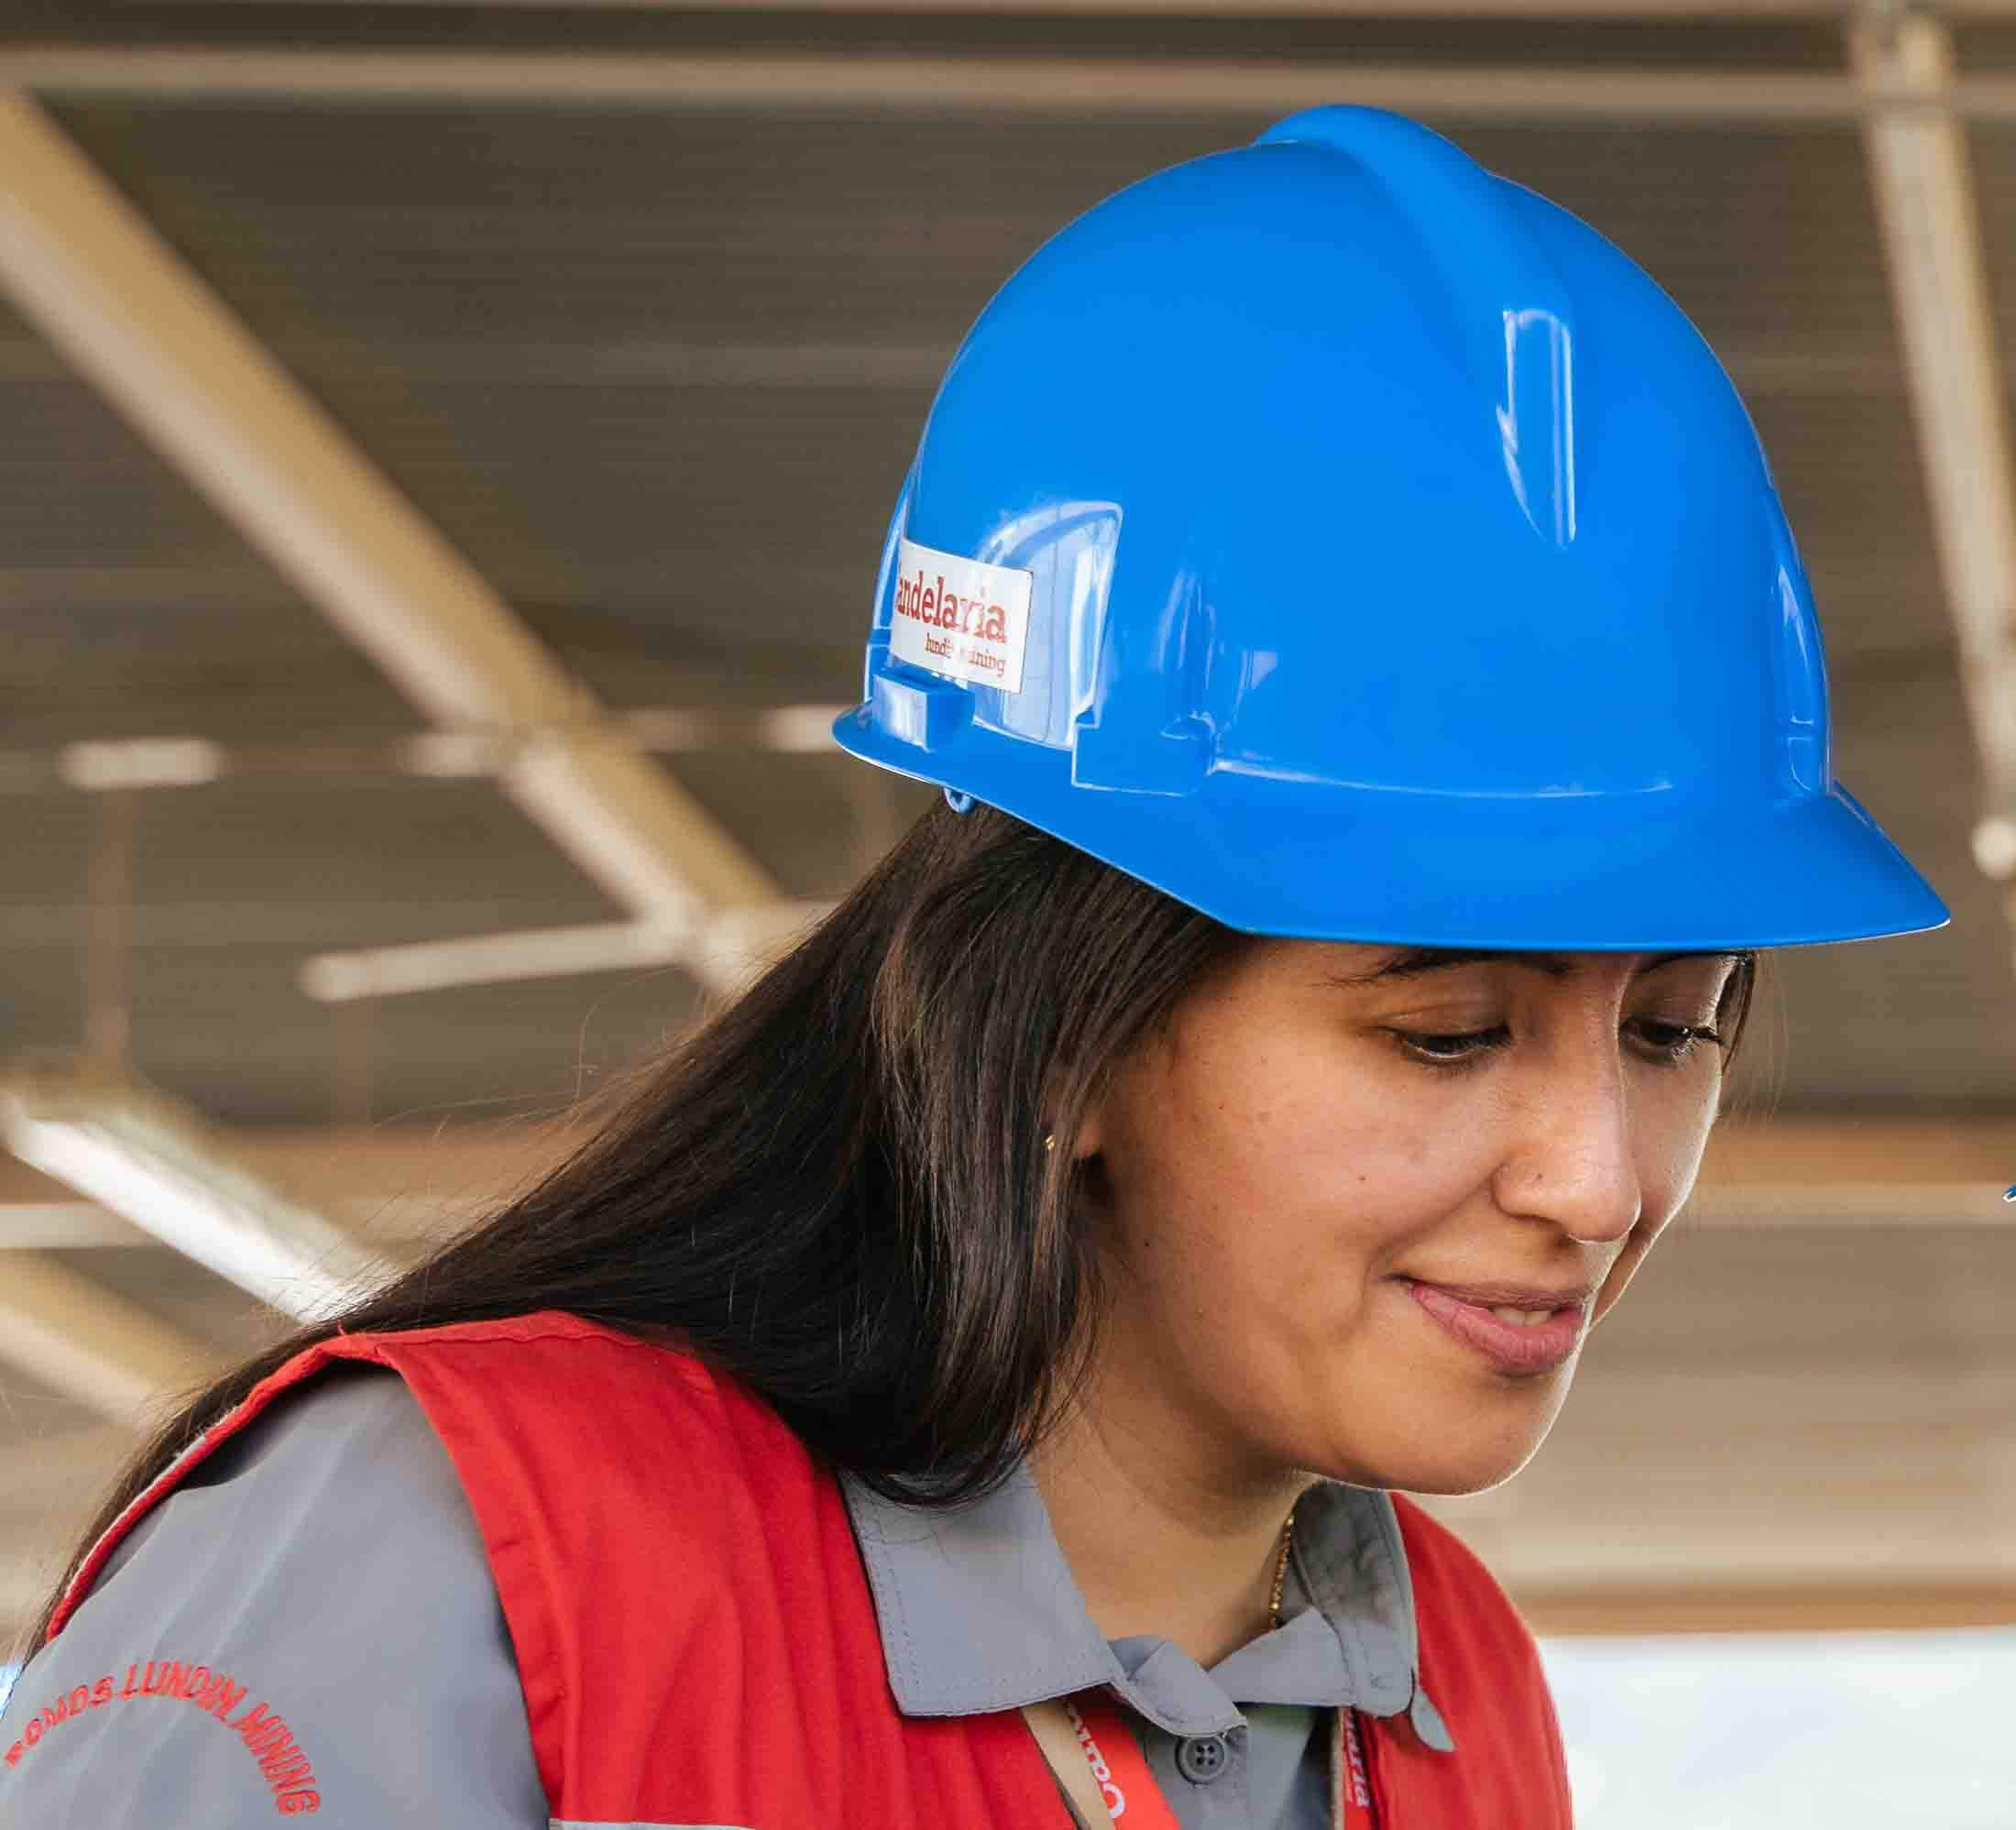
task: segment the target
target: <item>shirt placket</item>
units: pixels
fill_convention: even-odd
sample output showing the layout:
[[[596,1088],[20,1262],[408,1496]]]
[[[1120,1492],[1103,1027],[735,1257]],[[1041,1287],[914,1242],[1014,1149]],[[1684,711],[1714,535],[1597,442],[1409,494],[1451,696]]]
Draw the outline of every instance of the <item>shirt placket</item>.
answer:
[[[1144,1718],[1136,1718],[1136,1732],[1156,1782],[1183,1830],[1255,1830],[1250,1814],[1247,1735],[1237,1726],[1221,1735],[1178,1737]]]

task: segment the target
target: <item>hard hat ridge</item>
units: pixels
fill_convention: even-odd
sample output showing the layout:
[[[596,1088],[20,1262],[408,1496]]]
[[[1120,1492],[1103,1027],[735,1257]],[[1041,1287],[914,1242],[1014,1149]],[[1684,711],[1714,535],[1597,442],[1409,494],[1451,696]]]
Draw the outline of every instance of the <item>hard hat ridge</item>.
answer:
[[[1324,106],[1301,111],[1269,128],[1254,143],[1257,147],[1299,147],[1351,159],[1394,199],[1397,213],[1441,282],[1435,303],[1470,299],[1482,280],[1517,306],[1452,311],[1449,323],[1481,405],[1492,401],[1507,480],[1533,531],[1562,546],[1574,538],[1572,358],[1575,320],[1572,298],[1540,239],[1529,232],[1514,193],[1524,189],[1485,170],[1444,137],[1397,114],[1359,107]]]

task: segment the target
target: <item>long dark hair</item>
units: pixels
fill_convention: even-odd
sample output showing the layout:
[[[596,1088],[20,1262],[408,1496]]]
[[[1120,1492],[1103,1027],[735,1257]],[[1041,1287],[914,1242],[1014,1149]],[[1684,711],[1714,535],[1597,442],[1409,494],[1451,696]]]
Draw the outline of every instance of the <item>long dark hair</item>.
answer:
[[[688,1348],[755,1389],[817,1456],[893,1498],[918,1505],[952,1505],[996,1487],[1052,1423],[1088,1367],[1102,1307],[1092,1243],[1074,1222],[1069,1152],[1042,1148],[1046,1129],[1068,1138],[1112,1066],[1166,1021],[1188,989],[1255,940],[984,804],[962,817],[938,801],[835,911],[735,1002],[584,1104],[586,1139],[496,1212],[336,1316],[297,1330],[199,1392],[133,1457],[75,1550],[71,1567],[180,1451],[302,1349],[338,1331],[392,1331],[556,1309]],[[1750,1008],[1759,959],[1748,954],[1726,993],[1720,1031],[1732,1056]],[[54,1596],[31,1628],[27,1650],[45,1638]]]

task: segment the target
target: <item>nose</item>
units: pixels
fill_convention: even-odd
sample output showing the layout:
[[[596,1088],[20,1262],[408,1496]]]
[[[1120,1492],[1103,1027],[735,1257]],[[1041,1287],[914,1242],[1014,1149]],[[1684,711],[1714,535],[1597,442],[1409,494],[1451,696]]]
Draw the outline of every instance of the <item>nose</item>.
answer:
[[[1611,1026],[1607,1037],[1562,1038],[1550,1049],[1532,1051],[1528,1071],[1518,1081],[1517,1105],[1508,1120],[1513,1141],[1494,1176],[1494,1191],[1504,1212],[1516,1216],[1546,1220],[1576,1240],[1610,1244],[1627,1238],[1643,1217],[1643,1193],[1633,1153],[1629,1088]]]

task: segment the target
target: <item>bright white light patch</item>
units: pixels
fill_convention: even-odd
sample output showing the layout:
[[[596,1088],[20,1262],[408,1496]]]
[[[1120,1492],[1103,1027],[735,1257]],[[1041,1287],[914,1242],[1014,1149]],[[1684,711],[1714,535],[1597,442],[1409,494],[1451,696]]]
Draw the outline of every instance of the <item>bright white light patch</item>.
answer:
[[[1544,1638],[1540,1648],[1561,1726],[1580,1830],[1839,1830],[1849,1825],[1892,1823],[1947,1830],[2008,1830],[2016,1821],[2016,1742],[2008,1732],[2011,1698],[2016,1698],[2016,1628],[1947,1631],[1682,1636],[1625,1638]]]

